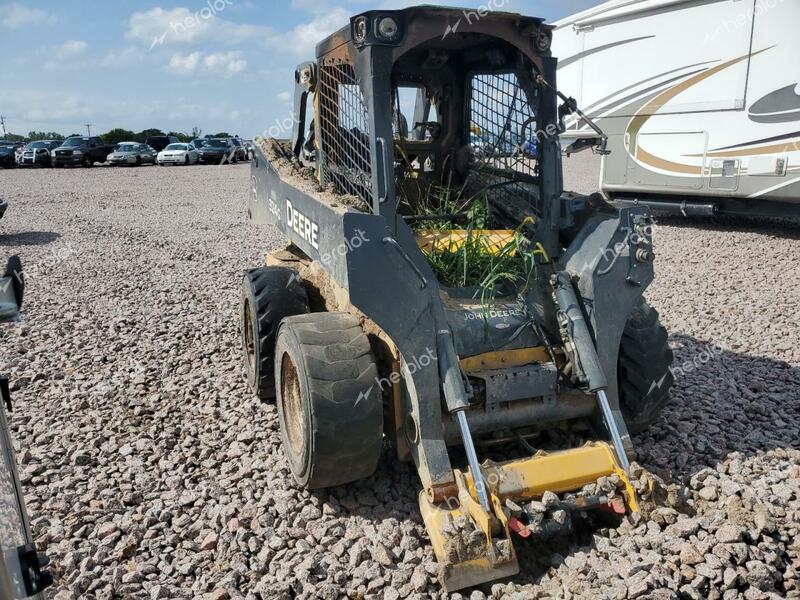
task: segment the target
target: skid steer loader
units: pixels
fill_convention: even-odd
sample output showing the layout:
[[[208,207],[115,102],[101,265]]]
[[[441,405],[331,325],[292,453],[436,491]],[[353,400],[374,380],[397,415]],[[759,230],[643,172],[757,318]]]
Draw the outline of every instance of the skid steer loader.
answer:
[[[250,386],[260,398],[277,402],[284,451],[297,482],[312,489],[348,483],[374,474],[386,439],[400,458],[414,461],[422,484],[418,502],[440,567],[441,584],[454,591],[519,572],[512,536],[557,531],[566,513],[604,507],[620,513],[637,510],[637,496],[628,472],[632,449],[628,430],[641,430],[656,418],[668,397],[671,358],[666,333],[641,295],[654,277],[650,214],[645,207],[612,208],[598,195],[587,197],[563,192],[560,137],[564,117],[578,108],[556,91],[556,60],[550,53],[552,30],[539,19],[504,13],[471,14],[454,8],[422,7],[361,13],[316,47],[317,60],[297,67],[294,100],[296,119],[290,140],[258,139],[253,161],[248,216],[253,222],[276,225],[290,243],[266,256],[266,266],[246,272],[241,306],[244,364]],[[588,424],[595,440],[576,448],[548,453],[530,444],[537,432],[578,423]],[[519,265],[499,278],[495,269],[475,280],[464,276],[468,246],[471,253]],[[519,440],[526,454],[509,461],[481,461],[481,448],[496,441]],[[614,482],[620,494],[582,493],[600,479]],[[447,279],[435,265],[445,256],[456,259],[457,273]],[[543,523],[533,506],[560,510],[558,523]],[[454,468],[448,446],[463,445],[465,468]],[[483,218],[464,226],[476,204]]]

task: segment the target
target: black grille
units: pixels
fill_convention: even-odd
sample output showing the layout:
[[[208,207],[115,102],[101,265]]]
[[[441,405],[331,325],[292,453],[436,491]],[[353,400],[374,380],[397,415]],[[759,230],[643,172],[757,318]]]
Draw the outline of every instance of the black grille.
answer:
[[[535,176],[536,159],[527,144],[523,144],[523,137],[535,140],[536,123],[532,119],[534,114],[528,99],[518,83],[517,77],[514,73],[496,74],[474,74],[470,87],[469,121],[470,139],[476,158],[476,165],[470,177],[469,188],[475,192],[486,191],[491,199],[502,204],[506,200],[522,199],[535,208],[538,198],[538,186],[530,179]]]
[[[352,66],[340,61],[324,61],[320,71],[318,90],[322,184],[326,187],[332,185],[337,193],[357,196],[372,206],[371,169],[371,160],[369,140],[368,112]]]

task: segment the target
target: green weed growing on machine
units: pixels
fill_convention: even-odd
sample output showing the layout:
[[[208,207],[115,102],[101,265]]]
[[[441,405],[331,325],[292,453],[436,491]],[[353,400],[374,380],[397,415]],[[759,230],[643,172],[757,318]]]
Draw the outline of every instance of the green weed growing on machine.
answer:
[[[484,305],[501,290],[510,287],[523,291],[532,276],[535,264],[532,258],[531,243],[524,234],[521,227],[515,230],[512,237],[498,240],[492,232],[495,225],[489,213],[485,197],[481,196],[463,199],[454,196],[448,187],[433,187],[430,191],[429,200],[418,207],[422,218],[413,222],[413,228],[417,233],[433,235],[435,241],[423,251],[437,278],[443,286],[454,288],[476,288],[474,298],[480,298]],[[436,231],[441,232],[442,237],[436,237]],[[455,237],[448,235],[457,232]]]

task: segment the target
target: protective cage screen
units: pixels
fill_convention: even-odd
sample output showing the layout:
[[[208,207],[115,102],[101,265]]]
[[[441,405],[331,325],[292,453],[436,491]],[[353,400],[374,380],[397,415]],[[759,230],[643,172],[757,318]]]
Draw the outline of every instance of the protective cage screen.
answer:
[[[470,178],[469,187],[474,191],[485,191],[497,203],[509,198],[523,199],[536,208],[538,201],[538,186],[530,179],[536,176],[536,123],[533,119],[534,112],[514,73],[473,74],[470,83],[469,120],[470,143],[476,160]]]
[[[352,65],[338,60],[324,61],[321,69],[318,89],[319,105],[322,184],[326,187],[332,184],[337,193],[357,196],[372,206],[371,161],[369,139],[368,113],[361,90],[357,83]]]

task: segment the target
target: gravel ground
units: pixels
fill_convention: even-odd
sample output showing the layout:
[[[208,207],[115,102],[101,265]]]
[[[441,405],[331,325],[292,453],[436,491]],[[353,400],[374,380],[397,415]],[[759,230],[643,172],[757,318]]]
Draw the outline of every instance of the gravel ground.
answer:
[[[417,509],[418,480],[413,469],[385,457],[374,477],[358,484],[310,494],[297,488],[280,449],[276,410],[251,399],[241,377],[238,332],[239,274],[281,241],[274,230],[246,225],[243,213],[249,166],[0,171],[0,192],[12,205],[0,225],[0,254],[20,253],[29,274],[24,325],[1,329],[0,365],[11,376],[15,405],[12,424],[34,535],[54,560],[56,598],[240,598],[439,597],[433,558]],[[661,220],[656,228],[657,280],[647,293],[669,331],[676,355],[676,391],[661,423],[634,439],[643,466],[679,478],[690,490],[689,505],[659,509],[647,517],[542,545],[517,543],[523,572],[512,580],[449,597],[728,598],[800,597],[800,335],[797,312],[800,289],[800,225],[770,221],[673,222]],[[595,187],[597,169],[592,157],[578,156],[568,161],[568,186],[588,192]]]

